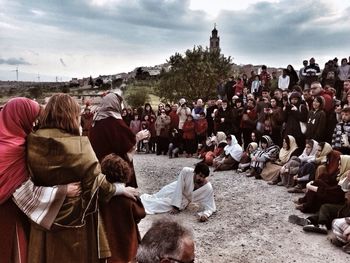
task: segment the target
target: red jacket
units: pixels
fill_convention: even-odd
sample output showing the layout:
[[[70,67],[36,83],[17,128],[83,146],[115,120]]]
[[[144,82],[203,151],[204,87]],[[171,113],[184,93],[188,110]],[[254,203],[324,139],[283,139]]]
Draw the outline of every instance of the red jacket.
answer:
[[[196,134],[201,135],[205,135],[207,131],[208,127],[208,123],[206,119],[198,119],[196,122],[196,128],[195,126]]]
[[[186,120],[184,124],[182,129],[183,131],[183,139],[191,140],[195,139],[196,134],[195,129],[195,122],[193,120],[191,121]]]

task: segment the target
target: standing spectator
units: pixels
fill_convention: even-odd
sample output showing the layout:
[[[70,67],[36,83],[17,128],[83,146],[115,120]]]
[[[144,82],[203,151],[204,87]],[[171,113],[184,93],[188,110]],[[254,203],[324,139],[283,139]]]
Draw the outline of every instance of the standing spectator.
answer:
[[[305,81],[306,78],[305,77],[306,75],[304,71],[307,66],[308,66],[308,62],[307,60],[303,60],[303,66],[301,69],[300,67],[299,74],[300,85],[304,90],[306,82]]]
[[[255,77],[256,75],[254,70],[249,73],[251,74],[249,80],[248,78],[247,87],[250,88],[252,84],[252,83],[255,79]]]
[[[339,74],[338,75],[338,80],[336,83],[336,87],[335,87],[337,91],[337,98],[341,99],[342,93],[342,89],[346,80],[350,79],[350,66],[347,62],[347,59],[345,58],[344,57],[341,61],[341,65],[342,66],[338,67]]]
[[[221,79],[217,86],[217,94],[219,99],[225,99],[226,97],[226,89],[225,84],[223,79]],[[181,106],[181,101],[180,104]]]
[[[233,87],[234,91],[234,95],[239,96],[241,96],[243,92],[244,84],[243,80],[239,77],[238,76],[237,81],[234,85]]]
[[[255,77],[251,84],[251,88],[250,92],[256,97],[259,95],[260,89],[260,88],[262,84],[260,80],[260,76],[259,75],[255,75]]]
[[[293,88],[293,86],[297,85],[299,81],[299,78],[297,73],[293,67],[293,66],[289,64],[287,67],[287,75],[288,75],[290,80],[288,88],[291,91]]]
[[[216,103],[215,105],[215,100],[210,100],[207,102],[207,106],[208,106],[206,110],[207,114],[206,115],[206,119],[208,124],[207,135],[210,136],[215,132],[214,129],[214,112],[217,108]]]
[[[306,134],[305,135],[307,139],[313,139],[320,142],[323,142],[325,138],[326,119],[326,115],[323,109],[323,101],[322,97],[318,96],[314,99],[313,104],[313,109],[309,112],[308,117]]]
[[[134,118],[130,123],[130,128],[132,132],[136,135],[140,130],[141,132],[141,122],[139,118],[139,115],[136,113],[134,113]],[[141,150],[141,146],[142,142],[140,140],[137,145],[137,152],[140,152]]]
[[[267,70],[266,64],[265,66],[264,64],[261,68],[260,78],[261,82],[261,85],[264,87],[269,88],[270,86],[270,84],[271,76]]]
[[[156,137],[157,139],[155,124],[156,120],[156,116],[155,115],[151,115],[149,123],[149,128],[150,136],[148,144],[149,144],[149,149],[151,153],[155,153],[156,145]]]
[[[200,114],[203,112],[205,114],[206,114],[206,110],[204,106],[203,101],[202,99],[198,99],[196,103],[196,105],[193,109],[191,115],[192,113],[192,116],[195,121],[199,119],[200,118]]]
[[[307,109],[302,102],[301,95],[297,92],[293,92],[290,96],[290,101],[291,103],[283,107],[283,113],[285,124],[284,137],[290,135],[294,137],[299,148],[299,149],[303,149],[305,146],[305,136],[302,131],[300,123],[307,123],[308,113]]]
[[[227,100],[230,101],[231,101],[232,98],[235,93],[234,86],[236,82],[234,81],[234,77],[230,77],[227,81],[224,87],[225,87],[226,97]],[[223,97],[219,98],[222,99],[226,99]]]
[[[243,113],[241,122],[241,126],[243,137],[244,144],[245,148],[246,148],[251,141],[251,133],[256,129],[257,117],[256,107],[256,103],[254,99],[248,99],[247,106]]]
[[[151,115],[155,115],[155,114],[150,103],[145,103],[141,118],[144,119],[144,115],[145,117],[146,115],[150,117]]]
[[[283,69],[283,72],[281,76],[279,76],[278,84],[278,88],[282,90],[283,91],[284,91],[288,90],[290,82],[290,78],[288,74],[287,76],[287,69]]]
[[[86,106],[82,115],[81,114],[81,119],[82,135],[84,136],[88,136],[89,131],[92,125],[93,119],[93,114],[88,106]]]
[[[204,146],[206,141],[207,135],[208,124],[206,118],[204,117],[206,117],[204,112],[201,112],[200,115],[200,120],[199,118],[196,122],[196,138],[199,145],[200,143],[203,147]]]
[[[156,154],[158,155],[162,154],[166,155],[168,151],[169,137],[169,133],[170,121],[171,123],[170,117],[166,115],[165,109],[160,110],[160,114],[157,118],[155,124],[156,133],[157,139],[157,150]]]
[[[171,108],[172,109],[170,113],[168,114],[171,120],[170,127],[171,131],[173,129],[178,129],[179,123],[179,117],[177,113],[178,105],[179,104],[173,104]]]
[[[186,120],[183,126],[183,135],[184,145],[184,149],[186,152],[186,157],[192,157],[194,153],[195,153],[197,149],[196,138],[195,122],[192,115],[188,115]]]
[[[318,64],[315,63],[315,59],[313,58],[311,58],[309,62],[310,62],[310,64],[304,68],[303,75],[305,78],[305,83],[309,85],[310,86],[313,82],[318,81],[319,76],[321,75],[321,71],[318,65]]]
[[[128,109],[123,108],[125,109],[122,109],[121,115],[123,120],[128,127],[130,126],[131,118],[131,114],[130,116],[127,110]]]
[[[272,77],[270,81],[270,91],[271,97],[274,93],[274,92],[278,87],[278,83],[277,72],[275,71],[272,72]]]
[[[182,130],[183,125],[186,120],[188,115],[191,114],[191,110],[187,105],[187,103],[185,99],[183,97],[179,102],[180,106],[177,110],[177,114],[179,117],[179,124],[178,129],[181,130]]]
[[[216,113],[215,121],[217,125],[217,131],[222,131],[226,134],[231,134],[232,132],[232,122],[233,120],[232,111],[228,104],[226,100],[224,100],[223,99],[221,108],[218,109]]]

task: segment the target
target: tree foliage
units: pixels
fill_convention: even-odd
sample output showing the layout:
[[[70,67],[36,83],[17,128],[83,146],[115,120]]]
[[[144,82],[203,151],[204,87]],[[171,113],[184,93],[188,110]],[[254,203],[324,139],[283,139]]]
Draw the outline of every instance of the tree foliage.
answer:
[[[127,102],[131,107],[136,108],[144,105],[145,103],[150,101],[150,98],[148,93],[147,90],[141,87],[135,87],[131,89],[128,89],[125,95],[124,96]]]
[[[178,53],[170,57],[168,61],[171,67],[168,72],[162,71],[159,83],[156,89],[156,92],[159,97],[172,101],[176,101],[182,97],[192,100],[199,98],[208,99],[216,96],[216,87],[220,79],[228,77],[231,69],[231,57],[226,57],[218,52],[211,52],[208,48],[204,49],[200,46],[186,51],[184,56]]]

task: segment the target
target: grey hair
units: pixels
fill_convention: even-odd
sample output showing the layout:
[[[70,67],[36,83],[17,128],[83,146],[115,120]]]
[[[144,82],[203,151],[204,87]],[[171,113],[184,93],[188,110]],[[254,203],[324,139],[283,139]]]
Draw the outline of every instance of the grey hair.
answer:
[[[183,242],[181,241],[185,238],[189,238],[193,239],[193,235],[192,231],[180,223],[168,217],[165,217],[160,219],[153,222],[151,228],[147,232],[142,239],[141,243],[138,248],[136,259],[138,263],[155,263],[160,262],[162,258],[168,258],[166,257],[175,258],[182,254],[182,248]]]

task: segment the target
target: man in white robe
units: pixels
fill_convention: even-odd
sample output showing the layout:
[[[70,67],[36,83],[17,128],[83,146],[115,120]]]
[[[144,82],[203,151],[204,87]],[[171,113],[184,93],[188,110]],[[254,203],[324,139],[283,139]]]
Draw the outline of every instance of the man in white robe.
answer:
[[[200,204],[203,208],[203,210],[197,214],[200,221],[205,221],[216,211],[216,207],[214,199],[214,192],[211,183],[206,179],[209,175],[209,169],[207,165],[203,163],[198,163],[195,168],[184,167],[180,173],[177,181],[171,183],[165,186],[158,192],[152,195],[146,194],[141,195],[141,200],[147,214],[153,214],[169,212],[173,214],[178,213],[186,208],[191,202]]]

